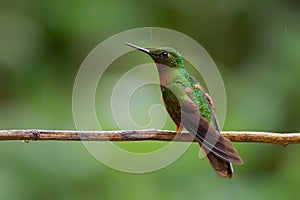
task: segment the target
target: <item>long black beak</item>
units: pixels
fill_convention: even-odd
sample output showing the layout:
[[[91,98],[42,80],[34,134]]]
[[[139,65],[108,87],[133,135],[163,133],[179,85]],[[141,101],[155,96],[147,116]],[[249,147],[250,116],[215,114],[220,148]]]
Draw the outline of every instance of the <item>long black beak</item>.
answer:
[[[126,43],[124,44],[128,46],[136,49],[144,52],[148,54],[150,54],[150,50],[137,46],[126,42]]]

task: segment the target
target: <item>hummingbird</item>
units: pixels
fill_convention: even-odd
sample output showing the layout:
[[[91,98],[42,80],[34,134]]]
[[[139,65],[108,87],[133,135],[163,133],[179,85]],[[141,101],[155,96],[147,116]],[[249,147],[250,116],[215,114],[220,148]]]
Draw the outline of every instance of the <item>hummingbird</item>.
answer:
[[[156,48],[152,49],[144,48],[128,43],[124,43],[128,46],[148,54],[156,64],[159,76],[163,104],[171,118],[174,122],[176,126],[176,132],[179,133],[185,128],[188,132],[192,134],[200,145],[202,151],[211,166],[220,177],[227,178],[231,178],[233,173],[233,168],[232,164],[244,164],[229,139],[223,137],[220,133],[220,128],[216,116],[212,99],[198,81],[188,73],[184,66],[184,62],[182,57],[178,51],[169,47]]]

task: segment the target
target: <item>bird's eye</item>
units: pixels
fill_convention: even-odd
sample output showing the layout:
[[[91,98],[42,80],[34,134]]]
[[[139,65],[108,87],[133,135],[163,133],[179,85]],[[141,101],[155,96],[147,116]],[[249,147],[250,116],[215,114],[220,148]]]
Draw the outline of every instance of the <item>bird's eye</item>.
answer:
[[[167,52],[163,52],[161,53],[162,57],[166,58],[170,57],[169,53]]]

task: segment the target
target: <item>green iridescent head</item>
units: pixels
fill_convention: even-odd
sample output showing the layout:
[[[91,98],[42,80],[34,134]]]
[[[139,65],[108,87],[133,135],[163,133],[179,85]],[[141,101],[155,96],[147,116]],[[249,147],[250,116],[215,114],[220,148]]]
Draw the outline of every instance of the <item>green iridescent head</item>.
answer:
[[[160,64],[168,66],[172,68],[184,67],[183,66],[183,60],[179,52],[172,48],[167,47],[154,49],[148,49],[137,46],[129,43],[124,43],[127,45],[131,47],[146,53],[152,57],[156,64]]]

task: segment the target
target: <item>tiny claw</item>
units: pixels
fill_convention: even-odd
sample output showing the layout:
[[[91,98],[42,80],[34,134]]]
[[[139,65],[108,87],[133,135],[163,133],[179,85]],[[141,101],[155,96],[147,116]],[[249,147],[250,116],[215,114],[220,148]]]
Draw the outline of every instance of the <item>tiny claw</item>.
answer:
[[[181,124],[180,126],[176,126],[176,133],[178,134],[182,132],[183,128],[183,126]]]

